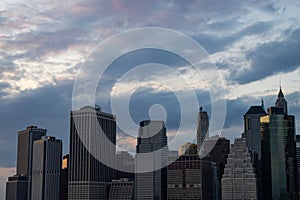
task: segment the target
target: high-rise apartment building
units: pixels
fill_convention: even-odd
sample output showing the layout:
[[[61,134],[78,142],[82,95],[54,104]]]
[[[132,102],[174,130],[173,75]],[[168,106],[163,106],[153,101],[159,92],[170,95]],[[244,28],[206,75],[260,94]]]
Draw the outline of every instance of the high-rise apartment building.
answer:
[[[256,200],[258,195],[257,190],[257,182],[255,170],[254,165],[254,158],[249,150],[246,145],[246,140],[243,138],[235,139],[234,143],[231,148],[230,153],[227,159],[227,163],[225,166],[224,173],[222,179],[222,200],[238,200],[243,199]]]
[[[116,149],[115,151],[116,139],[116,125],[115,116],[104,112],[98,107],[85,106],[79,110],[71,111],[70,138],[69,173],[69,178],[68,199],[71,200],[104,199],[108,198],[108,185],[115,177],[115,172],[114,167]]]
[[[209,119],[208,114],[205,110],[204,112],[202,107],[200,107],[197,120],[197,150],[198,154],[200,153],[200,149],[202,145],[202,144],[206,138],[207,138],[209,133],[208,134],[209,126]]]
[[[136,164],[135,171],[136,169],[135,182],[135,199],[153,199],[162,200],[167,198],[167,171],[168,155],[167,140],[165,123],[162,121],[146,120],[141,122],[138,134],[136,150],[136,155],[135,160]]]
[[[55,200],[60,199],[60,174],[61,170],[62,148],[62,141],[54,137],[46,136],[38,140],[34,141],[33,147],[32,176],[31,200]]]

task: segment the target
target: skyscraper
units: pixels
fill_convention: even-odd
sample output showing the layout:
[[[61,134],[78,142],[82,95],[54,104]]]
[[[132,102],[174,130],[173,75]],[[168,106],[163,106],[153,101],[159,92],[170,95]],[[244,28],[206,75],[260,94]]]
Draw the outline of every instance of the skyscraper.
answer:
[[[234,143],[231,148],[230,153],[228,156],[227,161],[222,179],[222,200],[235,200],[246,199],[257,200],[257,182],[254,165],[254,161],[251,153],[246,146],[246,142],[244,138],[235,139]]]
[[[298,196],[298,200],[300,196],[300,135],[296,135],[296,155],[297,171],[297,186],[298,192],[297,190]]]
[[[25,200],[27,199],[28,191],[28,183],[27,176],[17,175],[15,175],[8,178],[8,182],[6,184],[6,200]]]
[[[262,167],[263,197],[263,199],[297,199],[297,185],[296,181],[297,175],[296,167],[295,137],[295,120],[294,116],[284,114],[284,109],[281,107],[272,107],[268,109],[268,115],[260,118],[261,126]]]
[[[31,173],[32,162],[32,158],[33,142],[40,139],[44,136],[46,135],[47,130],[45,129],[39,128],[36,126],[28,126],[25,130],[21,131],[18,132],[18,139],[17,160],[17,174],[30,175]]]
[[[242,137],[246,139],[246,143],[247,147],[255,153],[257,157],[257,162],[255,163],[255,167],[257,171],[258,187],[258,193],[259,197],[257,198],[261,199],[262,197],[262,184],[261,179],[262,175],[261,162],[261,150],[260,129],[260,117],[267,115],[267,114],[264,109],[264,104],[262,99],[262,103],[261,106],[251,106],[248,111],[244,114],[244,131],[242,135]]]
[[[167,198],[167,169],[168,157],[167,140],[165,124],[163,121],[146,120],[141,122],[138,134],[136,150],[136,155],[135,159],[136,163],[135,187],[135,191],[136,199],[153,199],[162,200]]]
[[[69,154],[65,155],[64,154],[63,159],[61,172],[60,191],[60,200],[67,200],[68,198],[68,179],[69,163]]]
[[[60,198],[60,175],[61,169],[62,147],[62,141],[55,138],[56,137],[51,137],[47,136],[39,140],[34,141],[33,148],[32,176],[31,200],[56,200]]]
[[[70,152],[69,173],[69,177],[68,200],[75,200],[100,199],[106,199],[108,196],[108,185],[115,177],[114,162],[115,164],[116,125],[115,116],[104,112],[98,107],[85,106],[79,110],[71,111],[70,138]],[[110,164],[110,167],[102,163]]]
[[[209,121],[208,113],[205,110],[204,112],[202,107],[200,107],[197,120],[197,150],[198,154],[200,153],[200,149],[204,140],[208,137]]]
[[[227,138],[216,136],[214,136],[204,140],[204,154],[210,161],[215,163],[216,178],[214,181],[214,186],[215,192],[214,190],[215,199],[220,199],[221,197],[221,180],[222,176],[224,173],[225,164],[227,163],[227,159],[230,149],[230,140],[226,139]]]
[[[128,153],[130,152],[124,151],[120,151],[122,152],[117,152],[116,157],[116,169],[119,169],[117,170],[116,171],[116,177],[117,181],[119,179],[126,178],[132,180],[134,180],[134,177],[135,165],[133,156]]]
[[[248,148],[256,152],[258,156],[259,161],[261,157],[261,152],[260,133],[260,117],[267,115],[267,114],[264,109],[262,104],[262,106],[251,106],[248,111],[244,114],[244,132],[241,136],[246,139],[246,143]]]
[[[31,183],[32,165],[33,145],[34,141],[41,139],[42,137],[46,135],[47,130],[45,129],[39,128],[36,126],[28,126],[25,130],[21,131],[18,132],[18,139],[17,160],[17,174],[27,176],[28,184],[28,190],[27,195],[28,193],[28,200],[31,199]]]
[[[283,110],[283,114],[285,115],[288,115],[288,111],[287,102],[284,97],[284,94],[283,94],[281,86],[280,87],[280,91],[279,89],[278,97],[275,103],[275,107],[280,108],[284,109]]]

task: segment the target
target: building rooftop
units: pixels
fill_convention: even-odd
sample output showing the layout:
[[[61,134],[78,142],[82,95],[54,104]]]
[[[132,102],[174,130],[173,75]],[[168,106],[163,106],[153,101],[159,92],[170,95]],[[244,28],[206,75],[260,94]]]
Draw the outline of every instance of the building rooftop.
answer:
[[[245,115],[252,114],[267,114],[263,108],[262,106],[251,106],[249,110],[245,113]]]

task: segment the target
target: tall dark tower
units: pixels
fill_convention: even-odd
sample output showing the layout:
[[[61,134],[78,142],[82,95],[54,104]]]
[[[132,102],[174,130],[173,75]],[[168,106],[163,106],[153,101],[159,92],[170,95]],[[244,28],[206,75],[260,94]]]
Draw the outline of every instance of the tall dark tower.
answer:
[[[101,111],[99,107],[85,106],[79,110],[71,111],[70,138],[69,172],[68,200],[97,199],[108,199],[108,185],[115,177],[115,173],[114,166],[115,160],[116,126],[115,116]],[[105,165],[102,159],[105,159],[106,164],[110,164],[111,167]]]
[[[300,196],[300,135],[296,135],[296,154],[297,170],[297,182],[298,180],[297,184],[298,194],[298,199]]]
[[[248,148],[256,152],[259,160],[261,156],[261,151],[260,132],[260,117],[267,115],[265,111],[262,102],[262,106],[251,106],[248,111],[244,114],[244,132],[242,135],[243,138],[246,138],[246,143]]]
[[[33,154],[32,175],[31,200],[47,200],[60,199],[60,181],[61,169],[62,147],[62,141],[53,137],[47,136],[35,141],[33,147]]]
[[[295,134],[295,117],[292,115],[287,115],[287,103],[284,98],[281,88],[280,89],[277,100],[274,107],[270,107],[268,110],[268,115],[260,118],[261,142],[262,171],[263,199],[297,199],[297,174],[296,157]]]
[[[284,97],[284,94],[283,94],[281,86],[280,85],[279,94],[278,92],[278,97],[275,103],[275,107],[280,108],[284,109],[283,110],[284,115],[287,115],[288,113],[287,102]]]
[[[258,186],[257,191],[258,189],[258,198],[261,199],[262,195],[262,185],[261,178],[262,174],[261,163],[261,150],[260,129],[260,118],[268,114],[265,112],[263,98],[262,101],[261,106],[251,106],[249,110],[245,113],[244,118],[244,131],[242,135],[242,137],[246,139],[246,144],[249,149],[257,155],[257,162],[254,162],[257,175]]]
[[[136,199],[149,199],[162,200],[167,199],[167,170],[168,154],[167,139],[165,123],[162,121],[148,120],[140,122],[140,126],[138,134],[136,150],[136,163],[135,188],[136,194],[135,192]],[[145,173],[140,173],[141,171],[145,171]]]
[[[35,140],[38,140],[45,136],[47,131],[46,129],[39,128],[36,126],[30,126],[25,129],[26,130],[20,131],[18,133],[18,139],[17,160],[17,174],[21,174],[23,175],[30,176],[31,174],[32,166],[32,162],[33,144]]]
[[[45,129],[39,128],[36,126],[30,126],[25,129],[26,130],[20,131],[18,133],[18,139],[17,160],[17,174],[23,175],[27,176],[28,184],[28,200],[31,199],[31,188],[32,172],[33,152],[33,145],[34,141],[41,139],[42,137],[47,135],[46,134],[47,130]]]
[[[208,137],[209,121],[208,113],[205,110],[204,112],[202,107],[200,107],[199,110],[197,121],[197,151],[198,155],[200,153],[200,149],[202,145],[204,140]]]

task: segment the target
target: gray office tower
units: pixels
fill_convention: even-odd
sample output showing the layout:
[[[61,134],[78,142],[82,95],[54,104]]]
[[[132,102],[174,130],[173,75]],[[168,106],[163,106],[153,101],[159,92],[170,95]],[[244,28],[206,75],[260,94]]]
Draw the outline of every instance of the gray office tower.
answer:
[[[297,186],[298,200],[300,196],[300,135],[296,135],[296,155],[297,171]]]
[[[264,199],[272,199],[276,200],[287,199],[297,199],[297,171],[296,158],[295,135],[295,118],[291,115],[285,115],[282,108],[272,107],[268,109],[269,115],[261,117],[261,133],[262,155],[262,173],[263,191]]]
[[[287,108],[287,103],[284,97],[281,87],[280,87],[277,99],[275,103],[275,107],[270,107],[268,110],[268,115],[260,118],[261,126],[261,135],[262,167],[263,199],[297,199],[297,170],[296,157],[295,134],[295,117],[292,115],[288,115]]]
[[[6,184],[6,200],[22,200],[27,199],[28,191],[28,183],[27,176],[17,175],[13,176],[8,178],[8,182]]]
[[[18,133],[18,139],[17,160],[17,175],[26,176],[27,176],[28,185],[27,183],[28,188],[27,193],[27,198],[26,197],[25,195],[23,195],[23,199],[29,199],[27,200],[31,199],[31,182],[32,166],[33,144],[35,140],[38,140],[45,136],[47,131],[46,129],[39,128],[36,126],[30,126],[25,129],[26,130],[20,131]]]
[[[227,161],[222,179],[222,200],[238,200],[242,199],[257,200],[257,182],[254,165],[254,158],[249,150],[246,146],[246,142],[244,138],[235,139],[234,143],[231,148],[230,153],[228,156]]]
[[[260,117],[267,115],[264,108],[264,103],[262,99],[262,103],[261,106],[251,106],[248,111],[244,114],[244,132],[241,136],[246,139],[246,143],[247,147],[255,153],[257,157],[257,162],[255,163],[255,167],[257,171],[258,185],[258,199],[262,199],[263,194],[262,193],[262,181],[261,183],[262,177],[262,171],[261,154],[261,150],[260,129]]]
[[[146,120],[141,122],[138,134],[136,150],[136,155],[135,160],[136,164],[135,187],[135,194],[136,200],[146,199],[150,199],[161,200],[167,199],[167,174],[168,152],[166,131],[165,124],[163,121]]]
[[[93,107],[89,106],[85,106],[79,110],[71,111],[70,138],[69,176],[68,200],[87,200],[94,199],[92,200],[108,199],[108,188],[109,184],[115,177],[115,155],[116,151],[115,147],[116,141],[116,125],[115,116],[101,111],[101,109],[97,106]]]
[[[54,137],[47,136],[39,140],[34,141],[33,148],[32,174],[31,200],[56,200],[60,199],[60,173],[61,169],[62,149],[62,141],[57,139]]]
[[[200,149],[205,139],[209,137],[208,133],[209,125],[209,119],[208,114],[205,110],[204,112],[202,107],[200,107],[199,110],[197,121],[197,150],[198,154],[200,153]]]
[[[265,113],[263,102],[261,106],[251,106],[249,110],[245,113],[244,118],[244,132],[241,136],[246,139],[246,143],[248,148],[256,152],[260,161],[261,157],[261,152],[260,133],[260,117],[267,115],[266,111]]]

